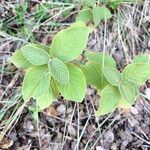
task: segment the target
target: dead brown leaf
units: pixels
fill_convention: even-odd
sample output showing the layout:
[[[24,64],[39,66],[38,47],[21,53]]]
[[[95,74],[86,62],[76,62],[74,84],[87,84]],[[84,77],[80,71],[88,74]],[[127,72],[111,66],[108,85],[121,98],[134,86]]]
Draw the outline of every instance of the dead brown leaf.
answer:
[[[47,116],[51,116],[51,115],[56,117],[57,115],[58,117],[58,111],[57,113],[56,109],[52,106],[49,107],[44,110],[46,111],[44,111]]]

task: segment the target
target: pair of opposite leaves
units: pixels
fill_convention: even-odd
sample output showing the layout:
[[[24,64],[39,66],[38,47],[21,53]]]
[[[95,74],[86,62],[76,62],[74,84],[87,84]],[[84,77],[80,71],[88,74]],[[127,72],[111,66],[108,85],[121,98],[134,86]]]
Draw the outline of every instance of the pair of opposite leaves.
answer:
[[[57,33],[53,40],[51,44],[50,49],[42,45],[38,44],[28,44],[23,47],[15,52],[12,57],[11,60],[18,68],[22,68],[26,69],[26,73],[24,78],[22,90],[23,95],[23,99],[26,101],[30,100],[30,98],[35,98],[40,108],[43,109],[50,105],[54,100],[59,92],[66,98],[74,101],[81,102],[84,98],[86,90],[86,83],[84,75],[80,68],[71,63],[70,62],[77,58],[83,51],[85,49],[90,31],[90,30],[83,22],[79,22],[73,24],[68,28]]]
[[[103,115],[111,112],[118,107],[123,108],[129,108],[134,102],[136,98],[138,91],[139,86],[140,86],[145,83],[144,82],[150,78],[150,71],[149,56],[145,54],[138,55],[133,61],[134,62],[126,66],[122,73],[119,72],[116,68],[116,64],[113,58],[107,55],[92,52],[88,52],[87,55],[88,61],[86,65],[82,65],[81,68],[86,78],[87,84],[92,85],[94,85],[98,90],[98,92],[100,96],[99,108],[97,112],[97,115]]]
[[[92,0],[86,0],[84,1],[86,5],[86,7],[85,5],[79,13],[76,19],[76,21],[82,21],[86,23],[91,22],[93,22],[95,26],[98,26],[101,21],[102,20],[106,20],[111,18],[112,16],[111,11],[110,13],[109,9],[104,6],[102,6],[96,5],[96,1]]]

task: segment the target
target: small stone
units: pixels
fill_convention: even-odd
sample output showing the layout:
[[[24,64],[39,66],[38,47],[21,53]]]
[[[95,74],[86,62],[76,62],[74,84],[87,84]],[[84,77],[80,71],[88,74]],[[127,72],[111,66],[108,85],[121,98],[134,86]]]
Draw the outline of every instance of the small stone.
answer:
[[[112,150],[117,150],[117,144],[115,143],[113,143],[111,147]]]
[[[85,113],[82,109],[79,113],[81,118],[85,116]]]
[[[126,147],[128,143],[128,141],[126,140],[121,143]]]
[[[138,113],[138,110],[134,107],[131,107],[131,113],[135,115],[139,114]]]
[[[91,95],[95,93],[94,92],[93,89],[88,88],[87,91],[87,95]]]
[[[2,96],[4,92],[4,91],[0,86],[0,96]]]
[[[71,144],[71,149],[74,149],[76,145],[76,142],[74,140]]]
[[[15,132],[11,132],[8,137],[12,140],[15,141],[17,141],[17,133]]]
[[[150,47],[150,39],[148,42],[148,47]],[[149,27],[149,29],[150,29],[150,28]]]
[[[72,114],[69,114],[67,117],[68,122],[69,121],[72,120]]]
[[[128,118],[128,121],[132,128],[133,127],[134,127],[138,125],[138,121],[133,117],[129,117],[131,118]]]
[[[29,120],[27,120],[23,125],[24,130],[29,133],[33,132],[35,128],[34,127],[33,122]]]
[[[66,106],[62,104],[58,106],[57,109],[56,109],[59,115],[61,114],[65,114],[66,110]]]
[[[63,136],[64,135],[60,132],[58,132],[56,139],[57,142],[60,142]]]
[[[114,133],[110,130],[108,130],[104,135],[105,140],[111,143],[114,141]]]
[[[76,131],[72,125],[70,124],[68,127],[68,131],[71,136],[75,137],[76,135]]]
[[[146,88],[145,90],[145,94],[148,99],[150,100],[150,88]]]
[[[87,128],[88,133],[92,133],[93,131],[93,126],[91,125],[90,124]]]
[[[96,150],[106,150],[104,148],[100,146],[96,146]]]
[[[83,144],[86,144],[88,140],[86,139],[84,139],[82,140]]]

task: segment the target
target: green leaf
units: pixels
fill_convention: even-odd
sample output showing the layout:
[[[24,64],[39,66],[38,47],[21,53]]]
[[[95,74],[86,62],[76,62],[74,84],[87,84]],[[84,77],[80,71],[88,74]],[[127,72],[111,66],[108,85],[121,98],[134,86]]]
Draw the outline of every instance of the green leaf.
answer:
[[[96,113],[96,115],[101,116],[99,115],[104,115],[114,111],[118,104],[121,97],[119,92],[118,88],[114,87],[110,85],[107,85],[102,91],[100,94],[101,96],[99,104],[99,107]]]
[[[100,3],[105,3],[109,0],[99,0]]]
[[[23,95],[23,99],[26,101],[30,100],[30,98],[36,98],[38,97],[47,91],[48,91],[50,85],[50,81],[51,77],[48,73],[48,69],[47,66],[37,66],[32,68],[31,68],[26,72],[23,82],[23,86],[22,91]]]
[[[102,18],[101,17],[100,11],[101,11],[99,6],[95,6],[97,7],[94,7],[92,11],[93,13],[93,21],[95,26],[98,26]]]
[[[78,22],[82,21],[86,23],[87,23],[92,20],[92,14],[91,9],[85,8],[81,10],[78,15],[76,19],[76,22]]]
[[[40,109],[42,110],[48,107],[52,104],[55,99],[55,98],[52,91],[51,86],[48,91],[40,96],[36,98],[37,103]]]
[[[103,7],[97,6],[93,8],[93,19],[95,26],[98,26],[100,22],[102,19],[105,20],[110,19],[112,16],[110,11],[108,10],[110,9],[105,8],[107,7],[101,6]]]
[[[69,72],[66,65],[60,60],[56,58],[55,58],[51,60],[50,60],[48,64],[49,68],[49,71],[50,73],[53,77],[55,79],[59,82],[65,84],[67,84],[69,81]]]
[[[47,51],[45,52],[49,53],[50,48],[48,48],[50,47],[43,44],[34,44],[35,46],[43,50],[43,51]]]
[[[109,0],[107,4],[108,4],[108,6],[114,10],[116,10],[122,2],[127,2],[124,0],[117,0],[119,1],[113,0]],[[133,0],[128,0],[131,2]],[[135,1],[136,0],[134,0],[134,1]]]
[[[42,110],[48,107],[52,104],[55,99],[57,99],[57,97],[59,93],[55,83],[55,80],[53,79],[51,79],[49,90],[44,93],[40,96],[36,98],[37,103],[40,109]]]
[[[119,86],[119,90],[121,94],[122,98],[132,105],[132,103],[133,105],[135,100],[136,94],[135,96],[135,91],[134,87],[130,84],[126,82],[122,82]]]
[[[131,108],[133,106],[131,104],[127,102],[124,98],[121,98],[119,101],[119,103],[117,107],[120,108],[126,109],[127,108]]]
[[[64,30],[71,30],[75,28],[75,29],[78,28],[82,27],[80,28],[85,27],[86,27],[86,24],[83,22],[77,22],[72,24],[66,29]]]
[[[22,50],[17,50],[16,52],[15,50],[15,54],[14,52],[11,58],[11,62],[18,68],[28,69],[28,68],[33,66],[23,55],[21,51]]]
[[[113,85],[115,86],[119,86],[119,85],[122,80],[122,75],[117,69],[109,67],[103,67],[102,69],[103,73],[107,80],[109,82]]]
[[[140,85],[144,84],[145,81],[149,79],[150,79],[150,64],[145,64],[147,63],[142,64],[138,64],[135,63],[127,65],[123,71],[123,75],[124,79],[128,80],[129,79],[135,81],[133,82],[137,82],[135,83],[140,86]]]
[[[59,91],[56,84],[56,82],[52,77],[51,82],[51,86],[54,97],[57,97],[59,95]]]
[[[149,63],[149,55],[145,54],[139,54],[141,55],[136,56],[133,61],[133,63]]]
[[[40,45],[34,44],[29,44],[27,45],[26,45],[23,47],[21,49],[24,56],[31,64],[36,65],[40,65],[47,64],[49,60],[49,56],[50,57],[48,53],[40,47],[38,46]]]
[[[68,28],[57,33],[52,42],[51,47],[51,48],[50,52],[52,56],[57,58],[65,62],[68,62],[73,60],[77,58],[83,51],[86,47],[87,42],[89,33],[90,31],[88,27],[83,23],[79,22],[73,24]]]
[[[100,11],[101,19],[105,20],[106,18],[106,20],[111,18],[112,16],[112,15],[109,9],[103,6],[101,8],[100,6]]]
[[[60,92],[65,99],[71,100],[76,102],[80,102],[84,99],[86,91],[86,81],[83,73],[80,68],[79,68],[76,66],[72,64],[68,64],[67,66],[69,71],[69,83],[67,84],[62,84],[58,82],[57,81],[57,86]]]
[[[89,61],[94,61],[100,63],[102,66],[104,61],[104,66],[106,66],[116,68],[116,63],[114,59],[110,56],[107,54],[100,53],[96,52],[88,51],[86,54],[87,57]]]
[[[89,6],[89,7],[93,7],[96,3],[96,1],[94,0],[84,0],[85,4]]]
[[[138,93],[139,87],[139,85],[137,85],[136,81],[135,81],[132,79],[128,78],[122,81],[128,82],[131,86],[132,85],[137,96]]]
[[[80,67],[82,70],[85,76],[87,85],[92,85],[99,89],[101,89],[105,87],[108,83],[106,79],[103,75],[101,68],[101,65],[99,63],[92,61],[87,62],[85,65],[80,66]]]

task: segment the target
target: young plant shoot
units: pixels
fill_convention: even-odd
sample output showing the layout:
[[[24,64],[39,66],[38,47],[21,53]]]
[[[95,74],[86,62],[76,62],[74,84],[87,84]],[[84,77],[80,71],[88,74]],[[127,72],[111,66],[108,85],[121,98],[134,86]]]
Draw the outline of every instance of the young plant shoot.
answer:
[[[86,90],[86,81],[83,73],[79,67],[71,62],[78,57],[83,51],[86,47],[87,42],[90,31],[88,27],[82,22],[78,22],[73,24],[69,27],[57,33],[54,38],[49,49],[47,47],[40,44],[28,44],[22,47],[14,53],[11,59],[12,63],[17,67],[25,70],[25,76],[23,81],[22,92],[24,101],[28,101],[32,98],[36,99],[37,103],[42,110],[50,105],[57,97],[59,93],[65,98],[73,101],[80,102],[84,99]]]
[[[96,0],[84,0],[84,4],[78,15],[76,19],[77,23],[78,21],[82,21],[86,23],[93,23],[96,28],[102,20],[107,20],[111,18],[112,16],[111,12],[110,11],[106,6],[102,5],[96,3]]]
[[[14,53],[11,59],[12,63],[17,67],[25,70],[25,76],[23,81],[22,92],[24,101],[28,101],[32,98],[35,99],[40,109],[42,110],[49,106],[57,97],[59,93],[66,99],[71,100],[77,102],[82,102],[85,96],[86,90],[86,85],[90,85],[94,86],[97,90],[100,96],[99,107],[96,113],[98,115],[104,115],[109,113],[113,111],[117,108],[127,108],[131,107],[134,103],[138,94],[138,90],[140,86],[144,84],[146,80],[150,79],[150,66],[149,59],[148,55],[144,54],[139,55],[134,59],[132,63],[127,65],[122,72],[118,71],[116,67],[116,63],[114,59],[110,56],[106,54],[102,53],[98,53],[89,51],[86,54],[87,62],[84,64],[80,64],[76,65],[73,60],[77,59],[77,58],[83,51],[86,47],[90,30],[84,22],[78,22],[73,24],[69,27],[57,33],[51,43],[50,47],[45,46],[40,44],[28,44],[22,47]],[[92,7],[90,11],[100,12],[105,10],[107,8],[96,6],[93,1],[87,1],[87,6]],[[105,15],[110,16],[106,18],[109,18],[111,16],[109,12],[105,12]],[[94,20],[95,25],[98,25],[99,21]]]
[[[118,71],[116,67],[116,64],[113,58],[106,54],[91,52],[87,52],[87,56],[88,62],[84,65],[79,66],[82,70],[85,76],[87,85],[91,85],[95,86],[98,91],[98,93],[100,96],[99,107],[97,113],[97,115],[104,115],[113,111],[117,108],[130,108],[134,103],[138,94],[138,90],[140,86],[144,84],[146,80],[150,79],[150,66],[149,59],[148,55],[144,54],[139,55],[134,59],[132,63],[126,66],[122,72]]]

